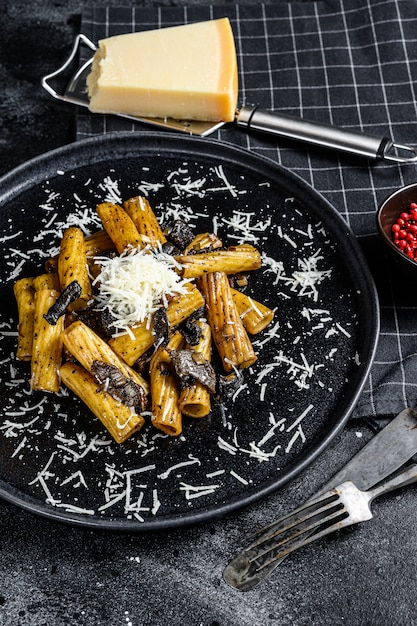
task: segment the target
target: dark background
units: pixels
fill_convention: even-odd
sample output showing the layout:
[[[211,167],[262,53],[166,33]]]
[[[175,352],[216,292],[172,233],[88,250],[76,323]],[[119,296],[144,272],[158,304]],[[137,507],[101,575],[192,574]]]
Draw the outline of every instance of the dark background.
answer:
[[[290,557],[274,577],[248,594],[240,594],[227,587],[221,579],[221,571],[244,536],[305,499],[329,478],[329,467],[338,468],[373,435],[369,428],[352,422],[308,471],[268,500],[241,513],[208,525],[165,533],[140,535],[99,532],[66,526],[40,518],[1,501],[0,510],[0,625],[9,626],[299,626],[314,624],[321,626],[407,626],[417,624],[416,566],[417,560],[415,491],[411,488],[378,502],[378,514],[373,521],[349,530]],[[0,175],[38,154],[75,140],[74,108],[52,100],[40,87],[41,77],[57,68],[66,58],[79,25],[83,4],[74,0],[59,3],[51,0],[12,1],[0,0]],[[128,2],[106,0],[101,5],[132,5]],[[169,2],[158,3],[144,2],[138,6],[174,5]]]

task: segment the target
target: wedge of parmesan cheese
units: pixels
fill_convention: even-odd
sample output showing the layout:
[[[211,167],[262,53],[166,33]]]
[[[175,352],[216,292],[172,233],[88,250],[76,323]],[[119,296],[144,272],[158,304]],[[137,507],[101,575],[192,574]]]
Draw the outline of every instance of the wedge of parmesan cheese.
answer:
[[[215,20],[115,36],[100,41],[87,82],[91,112],[116,113],[141,117],[152,117],[214,121],[233,121],[236,109],[238,84],[236,50],[231,26],[227,17]]]

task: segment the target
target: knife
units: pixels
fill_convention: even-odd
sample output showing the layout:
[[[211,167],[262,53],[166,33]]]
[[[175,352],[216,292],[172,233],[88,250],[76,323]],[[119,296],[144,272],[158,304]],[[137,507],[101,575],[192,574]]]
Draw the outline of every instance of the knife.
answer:
[[[364,491],[369,490],[385,478],[389,476],[409,461],[417,452],[417,410],[406,408],[394,418],[377,434],[339,471],[308,500],[311,500],[348,480],[354,483],[357,488]],[[240,558],[241,552],[238,556],[231,560],[224,570],[223,575],[224,581],[232,587],[241,591],[248,591],[269,575],[287,556],[281,557],[262,570],[262,574],[249,571],[242,571],[242,562]],[[250,544],[254,542],[258,536],[264,533],[266,529],[262,528],[250,536]],[[238,565],[235,569],[234,563],[239,561]],[[251,549],[249,545],[244,551]]]
[[[360,156],[371,159],[383,159],[399,163],[413,163],[417,161],[417,147],[395,143],[390,138],[371,135],[288,115],[282,113],[263,110],[256,106],[242,106],[236,113],[233,124],[246,131],[260,131],[273,135]],[[54,86],[58,79],[61,84],[62,79],[66,80],[83,45],[91,52],[96,51],[96,45],[81,32],[76,38],[68,58],[60,68],[42,78],[41,84],[50,95],[59,100],[88,108],[89,102],[86,84],[87,77],[91,70],[92,56],[71,75],[64,89],[57,90]],[[118,116],[159,129],[175,131],[197,136],[206,137],[225,125],[224,122],[208,122],[197,120],[177,120],[170,118],[157,118],[137,117],[119,113]]]
[[[393,419],[377,434],[339,471],[315,494],[317,496],[348,480],[352,481],[359,490],[368,490],[398,469],[413,457],[417,452],[417,411],[407,407]]]

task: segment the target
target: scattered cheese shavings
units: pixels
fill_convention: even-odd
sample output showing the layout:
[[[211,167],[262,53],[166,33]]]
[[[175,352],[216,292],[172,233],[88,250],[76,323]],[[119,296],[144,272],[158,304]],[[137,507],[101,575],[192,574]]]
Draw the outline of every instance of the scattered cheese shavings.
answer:
[[[229,219],[223,218],[221,222],[233,228],[229,237],[243,242],[257,244],[260,238],[258,232],[263,234],[271,227],[271,219],[270,217],[263,221],[258,220],[255,224],[251,224],[253,217],[257,214],[249,212],[233,211],[232,217]]]
[[[279,419],[278,422],[272,412],[270,412],[269,416],[269,420],[272,426],[265,434],[261,440],[257,444],[258,448],[260,448],[270,439],[275,435],[275,431],[282,428],[285,423],[285,418]]]
[[[230,470],[230,473],[233,477],[244,485],[248,485],[249,483],[249,481],[245,479],[238,474],[233,470]]]
[[[27,441],[27,437],[25,435],[17,447],[13,453],[12,452],[11,458],[17,457],[19,453],[25,446]]]
[[[109,176],[104,178],[103,182],[99,184],[99,188],[103,190],[106,194],[104,199],[108,202],[118,203],[122,203],[122,197],[118,187],[118,182],[114,180]]]
[[[190,500],[214,493],[214,491],[220,486],[217,484],[204,485],[194,486],[186,483],[180,482],[180,490],[185,492],[186,500]]]
[[[171,472],[183,467],[196,464],[201,465],[201,464],[200,460],[192,456],[192,454],[188,454],[189,460],[187,461],[181,462],[174,465],[170,467],[164,472],[158,475],[158,478],[163,479],[167,479]]]
[[[286,430],[286,432],[289,432],[295,428],[298,427],[301,422],[306,416],[314,407],[311,403],[296,419]]]
[[[87,484],[81,471],[77,471],[67,478],[63,480],[60,484],[62,486],[71,482],[73,482],[75,487],[78,487],[82,485],[86,488],[88,488]]]
[[[152,515],[156,515],[160,507],[161,507],[161,503],[158,496],[158,490],[154,488],[152,491],[152,506],[151,511]]]
[[[296,441],[300,438],[303,443],[307,440],[301,427],[302,426],[298,426],[297,429],[292,437],[289,442],[286,448],[285,449],[285,453],[288,454],[292,449]]]
[[[234,185],[230,184],[227,178],[222,165],[214,166],[214,171],[215,173],[225,185],[225,187],[222,186],[213,188],[211,187],[207,189],[208,192],[223,191],[226,189],[231,195],[233,197],[237,197],[239,193],[245,193],[242,191],[238,191]]]
[[[218,444],[219,448],[223,450],[228,452],[233,455],[236,455],[238,449],[234,446],[228,442],[224,440],[220,435],[218,438]]]
[[[306,295],[312,297],[314,301],[318,301],[318,294],[317,285],[321,283],[325,278],[329,278],[331,276],[332,270],[318,270],[317,265],[323,259],[319,250],[313,255],[304,259],[299,259],[299,270],[294,271],[292,277],[293,275],[294,282],[292,288],[293,291],[297,291],[299,296],[304,296]]]
[[[155,464],[124,471],[119,471],[114,467],[110,465],[106,465],[106,470],[109,476],[106,483],[106,488],[104,492],[105,499],[105,503],[98,508],[99,513],[114,506],[120,502],[124,502],[124,511],[127,516],[132,515],[139,521],[144,522],[141,512],[158,511],[159,504],[156,491],[152,491],[152,506],[144,506],[143,501],[145,494],[148,495],[148,484],[141,482],[136,483],[137,478],[148,472],[155,470]],[[136,491],[137,495],[133,495]]]
[[[12,239],[18,238],[22,235],[22,231],[16,231],[16,232],[8,236],[6,236],[0,237],[0,243],[3,244]]]

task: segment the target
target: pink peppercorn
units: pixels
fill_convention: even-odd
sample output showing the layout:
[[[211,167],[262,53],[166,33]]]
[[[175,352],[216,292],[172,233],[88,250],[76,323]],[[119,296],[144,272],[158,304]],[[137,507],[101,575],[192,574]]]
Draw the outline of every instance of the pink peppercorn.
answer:
[[[410,203],[409,207],[409,211],[403,211],[392,226],[392,235],[393,243],[409,258],[417,262],[417,203]]]

